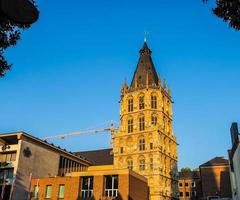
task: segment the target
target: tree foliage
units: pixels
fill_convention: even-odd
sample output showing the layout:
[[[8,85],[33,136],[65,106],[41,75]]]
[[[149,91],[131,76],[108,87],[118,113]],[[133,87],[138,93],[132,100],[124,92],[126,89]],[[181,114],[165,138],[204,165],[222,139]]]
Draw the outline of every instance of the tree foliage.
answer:
[[[216,0],[216,6],[217,7],[213,8],[213,12],[216,16],[220,18],[224,21],[228,23],[231,27],[237,30],[240,30],[240,0]],[[209,0],[204,0],[202,1],[206,2]]]
[[[16,45],[17,41],[20,39],[21,30],[24,29],[28,28],[31,26],[28,24],[18,24],[10,20],[0,12],[0,77],[2,77],[5,75],[6,71],[10,69],[11,68],[11,64],[8,63],[8,62],[4,56],[5,50],[10,47]]]
[[[192,171],[191,168],[187,167],[183,168],[181,168],[181,172],[191,172]]]

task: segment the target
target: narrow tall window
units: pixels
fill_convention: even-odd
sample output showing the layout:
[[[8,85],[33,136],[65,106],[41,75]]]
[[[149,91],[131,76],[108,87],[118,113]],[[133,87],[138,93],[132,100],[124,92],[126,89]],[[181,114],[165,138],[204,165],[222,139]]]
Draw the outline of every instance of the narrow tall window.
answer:
[[[82,181],[81,196],[83,198],[88,198],[93,196],[93,178],[92,176],[90,177],[82,177]]]
[[[140,96],[139,99],[139,107],[140,111],[142,109],[144,109],[144,96]]]
[[[151,108],[153,109],[157,109],[157,96],[153,95],[151,97]]]
[[[127,161],[128,167],[128,169],[131,169],[132,171],[133,167],[133,161],[134,160],[130,159]]]
[[[65,190],[65,185],[59,185],[58,196],[58,198],[64,198]]]
[[[151,118],[151,124],[155,126],[157,125],[157,116],[153,115]]]
[[[118,195],[118,176],[116,175],[107,175],[109,176],[105,176],[105,196],[108,197],[117,197]]]
[[[145,139],[144,138],[140,138],[139,141],[139,149],[140,151],[144,151],[145,149]]]
[[[47,185],[46,187],[45,194],[45,198],[51,198],[52,189],[52,185]]]
[[[145,170],[145,159],[143,157],[141,160],[140,158],[139,165],[139,170],[141,171]]]
[[[153,162],[153,158],[150,158],[150,170],[153,170],[154,163]]]
[[[39,195],[39,186],[35,185],[33,191],[33,197],[34,199],[38,199]]]
[[[145,120],[144,116],[141,116],[139,119],[139,129],[140,131],[144,131],[145,129]]]
[[[132,112],[133,110],[133,99],[132,98],[128,100],[128,112]]]
[[[132,133],[133,131],[133,119],[129,119],[128,122],[128,133]]]

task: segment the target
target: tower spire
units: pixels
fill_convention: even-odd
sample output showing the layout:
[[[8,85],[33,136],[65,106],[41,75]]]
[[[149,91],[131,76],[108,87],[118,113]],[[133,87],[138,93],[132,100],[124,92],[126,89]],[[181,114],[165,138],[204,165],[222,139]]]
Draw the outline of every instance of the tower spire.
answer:
[[[152,60],[151,54],[152,52],[149,48],[147,44],[147,42],[144,42],[143,46],[140,50],[139,52],[140,56],[139,59],[134,75],[131,83],[131,87],[136,88],[139,86],[147,87],[147,83],[150,87],[153,84],[158,85],[158,76]],[[148,79],[147,77],[148,75]]]

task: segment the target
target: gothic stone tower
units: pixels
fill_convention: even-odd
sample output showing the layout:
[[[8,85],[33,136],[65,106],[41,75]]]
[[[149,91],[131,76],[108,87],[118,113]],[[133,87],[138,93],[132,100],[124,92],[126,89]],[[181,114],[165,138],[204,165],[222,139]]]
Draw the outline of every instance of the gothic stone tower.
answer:
[[[140,51],[140,57],[130,86],[127,86],[126,81],[123,85],[121,93],[120,124],[118,132],[115,134],[114,143],[114,164],[116,168],[129,168],[147,178],[150,190],[150,200],[165,200],[177,198],[177,147],[176,138],[173,134],[172,127],[172,100],[169,87],[168,89],[165,82],[162,87],[162,84],[160,78],[157,74],[151,56],[151,51],[145,42],[143,47]]]

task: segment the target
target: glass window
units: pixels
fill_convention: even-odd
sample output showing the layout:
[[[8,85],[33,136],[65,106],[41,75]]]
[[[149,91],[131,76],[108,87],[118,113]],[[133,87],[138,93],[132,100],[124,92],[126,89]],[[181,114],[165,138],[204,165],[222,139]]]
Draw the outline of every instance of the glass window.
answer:
[[[141,160],[140,158],[139,165],[139,170],[141,171],[145,170],[145,159],[143,157]]]
[[[92,176],[90,177],[82,177],[81,181],[82,180],[81,196],[84,198],[88,198],[93,196],[93,178]]]
[[[185,183],[185,187],[188,187],[189,185],[189,183]]]
[[[105,196],[108,197],[117,197],[118,195],[118,176],[116,175],[108,175],[110,176],[105,176]]]
[[[39,193],[39,186],[35,185],[33,191],[33,197],[34,199],[38,199]]]
[[[132,112],[133,110],[133,99],[129,99],[128,102],[128,112]]]
[[[128,122],[128,133],[132,133],[133,131],[133,119],[129,119]]]
[[[132,171],[133,167],[133,160],[129,159],[127,162],[128,165],[128,169],[131,169]]]
[[[179,183],[179,187],[182,187],[183,185],[180,181]]]
[[[65,185],[59,185],[58,196],[58,198],[64,198],[65,189]]]
[[[151,95],[151,108],[153,109],[157,109],[157,96],[153,95],[152,97]]]
[[[192,187],[196,187],[196,186],[195,182],[192,182]]]
[[[139,141],[139,149],[140,151],[144,151],[145,149],[145,139],[144,138],[140,138]]]
[[[46,187],[45,194],[45,198],[51,198],[52,188],[52,186],[51,185],[47,185]]]
[[[183,192],[180,192],[180,197],[183,197]]]
[[[145,129],[145,120],[144,116],[141,116],[139,119],[139,129],[140,131],[144,131]]]
[[[139,99],[139,107],[140,111],[142,109],[144,109],[144,96],[140,96]]]
[[[155,126],[157,125],[157,116],[153,115],[151,118],[151,124]]]
[[[153,158],[150,158],[150,170],[153,170],[154,163],[153,162]]]
[[[151,141],[150,146],[150,150],[154,149],[153,148],[153,143]]]
[[[120,152],[122,155],[123,151],[123,147],[120,147]]]
[[[190,197],[190,192],[186,192],[186,197]]]
[[[1,153],[0,156],[0,161],[3,162],[15,161],[16,159],[16,152],[3,152],[5,153]]]
[[[197,196],[197,192],[195,191],[193,191],[192,194],[193,197],[196,197]]]

